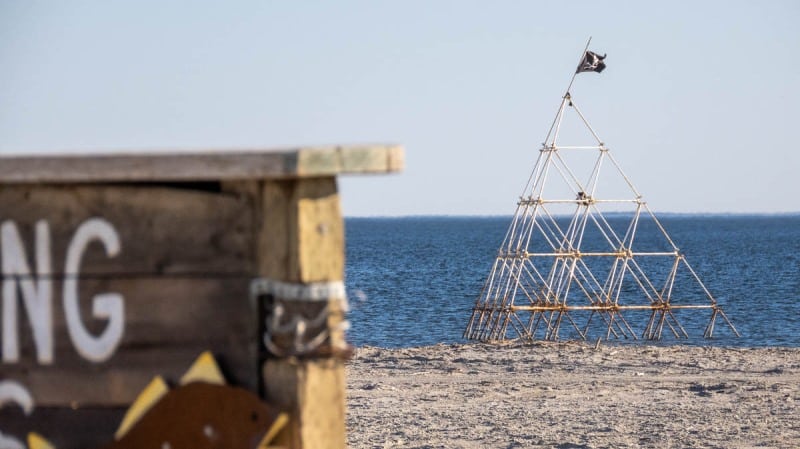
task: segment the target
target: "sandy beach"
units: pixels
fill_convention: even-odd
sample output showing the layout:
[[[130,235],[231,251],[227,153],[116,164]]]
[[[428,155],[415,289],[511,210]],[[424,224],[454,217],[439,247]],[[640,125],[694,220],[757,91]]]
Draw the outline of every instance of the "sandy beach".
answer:
[[[348,446],[352,448],[518,448],[533,447],[574,448],[671,447],[756,448],[800,448],[800,425],[797,414],[800,397],[800,348],[734,348],[603,344],[567,342],[526,345],[440,345],[408,349],[358,348],[348,366]]]

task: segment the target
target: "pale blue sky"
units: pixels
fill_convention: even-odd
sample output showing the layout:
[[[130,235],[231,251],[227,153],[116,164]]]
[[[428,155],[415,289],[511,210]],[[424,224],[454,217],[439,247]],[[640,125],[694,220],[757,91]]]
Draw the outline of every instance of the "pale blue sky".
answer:
[[[800,212],[797,173],[800,168],[800,26],[800,3],[792,1],[555,2],[377,1],[306,2],[0,1],[0,149],[1,153],[187,148],[270,147],[349,143],[400,143],[406,146],[407,169],[400,175],[341,178],[345,215],[415,215],[420,214],[511,215],[588,35],[593,37],[591,49],[609,55],[604,73],[581,73],[572,89],[576,102],[656,212]]]

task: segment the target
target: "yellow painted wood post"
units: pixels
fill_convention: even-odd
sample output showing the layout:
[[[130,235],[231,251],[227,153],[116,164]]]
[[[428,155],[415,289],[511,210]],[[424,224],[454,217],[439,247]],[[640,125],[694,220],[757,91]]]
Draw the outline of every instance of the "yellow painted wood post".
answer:
[[[344,227],[335,177],[331,176],[263,182],[263,221],[259,238],[259,273],[263,280],[282,288],[275,288],[266,307],[267,321],[273,320],[272,333],[266,337],[274,347],[263,366],[265,396],[268,402],[290,411],[290,423],[279,438],[279,442],[291,448],[340,449],[345,447],[345,417],[344,332],[340,329],[345,305],[343,294],[344,256]],[[277,330],[277,323],[295,323],[299,320],[309,325],[300,331],[297,326],[284,332]],[[321,345],[313,345],[312,340],[320,335],[327,336]],[[318,326],[312,323],[316,318],[323,318]]]

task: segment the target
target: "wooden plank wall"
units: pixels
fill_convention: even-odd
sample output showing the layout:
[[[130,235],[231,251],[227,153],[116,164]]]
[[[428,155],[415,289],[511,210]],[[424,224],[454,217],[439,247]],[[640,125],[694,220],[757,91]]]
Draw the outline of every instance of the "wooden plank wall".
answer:
[[[4,283],[0,324],[0,333],[5,349],[14,325],[18,331],[18,357],[6,350],[1,357],[0,383],[22,385],[30,394],[34,408],[28,417],[10,401],[0,408],[0,433],[23,440],[28,431],[37,431],[61,448],[93,446],[111,440],[122,413],[156,374],[176,381],[204,349],[213,351],[230,383],[255,391],[259,382],[257,319],[249,297],[249,285],[255,270],[256,215],[260,209],[254,196],[246,194],[246,189],[221,190],[219,183],[196,185],[17,185],[0,187],[0,255],[3,259]],[[76,280],[81,324],[93,339],[109,331],[109,321],[94,309],[97,294],[120,294],[124,318],[121,338],[104,360],[89,360],[70,336],[70,325],[74,329],[77,320],[68,321],[65,286]],[[49,298],[41,299],[52,307],[52,324],[38,314],[31,323],[25,304],[25,288],[46,297],[42,285],[50,285]],[[81,253],[77,235],[80,229],[111,229],[118,239],[119,251],[111,256],[100,238],[90,236]],[[37,351],[34,327],[51,327],[53,355],[49,360]],[[71,244],[80,257],[77,272],[68,272],[66,264]],[[26,263],[31,276],[12,276],[11,270]],[[21,242],[22,256],[13,256],[14,242]],[[16,310],[7,306],[16,295]],[[50,274],[44,272],[49,258]]]

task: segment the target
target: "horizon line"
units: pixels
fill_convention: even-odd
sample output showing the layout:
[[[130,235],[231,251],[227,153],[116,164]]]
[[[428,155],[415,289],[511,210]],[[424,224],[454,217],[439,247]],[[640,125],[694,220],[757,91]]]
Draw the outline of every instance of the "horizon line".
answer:
[[[783,211],[779,212],[652,212],[657,216],[711,216],[726,217],[730,216],[747,217],[792,216],[800,216],[800,211]],[[504,218],[513,217],[515,214],[406,214],[390,215],[386,214],[382,215],[378,214],[374,215],[355,215],[343,215],[344,219],[353,218],[425,218]],[[603,213],[605,215],[618,215],[631,214],[631,211],[608,211]],[[571,216],[571,214],[556,214],[559,216]]]

